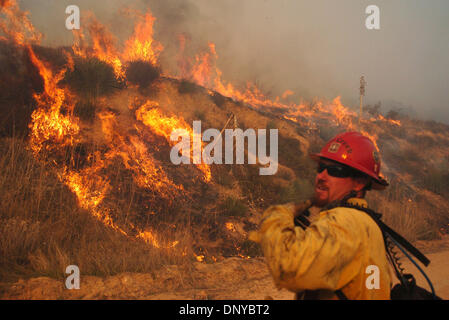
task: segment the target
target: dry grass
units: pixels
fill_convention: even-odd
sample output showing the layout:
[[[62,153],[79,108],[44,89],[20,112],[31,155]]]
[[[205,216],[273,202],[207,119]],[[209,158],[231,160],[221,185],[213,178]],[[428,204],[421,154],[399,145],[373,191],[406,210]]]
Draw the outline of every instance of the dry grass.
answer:
[[[438,168],[431,168],[430,172],[427,172],[421,179],[423,186],[427,189],[435,193],[439,194],[443,196],[449,196],[449,166],[446,164]]]
[[[66,266],[73,264],[78,265],[82,274],[99,275],[109,275],[125,272],[152,272],[164,265],[188,263],[193,256],[191,245],[191,235],[187,228],[177,230],[163,236],[159,241],[176,238],[181,243],[173,249],[156,248],[138,239],[125,236],[116,232],[95,219],[87,212],[79,208],[74,195],[59,180],[52,169],[44,163],[37,162],[26,149],[26,143],[19,139],[8,138],[0,141],[0,169],[2,173],[0,180],[0,281],[12,281],[20,277],[43,275],[63,277]]]
[[[388,225],[411,242],[418,240],[433,240],[439,238],[438,230],[441,224],[435,213],[435,210],[425,202],[407,197],[401,187],[392,183],[389,188],[384,191],[371,191],[367,197],[370,207],[378,212],[382,214],[382,220]]]

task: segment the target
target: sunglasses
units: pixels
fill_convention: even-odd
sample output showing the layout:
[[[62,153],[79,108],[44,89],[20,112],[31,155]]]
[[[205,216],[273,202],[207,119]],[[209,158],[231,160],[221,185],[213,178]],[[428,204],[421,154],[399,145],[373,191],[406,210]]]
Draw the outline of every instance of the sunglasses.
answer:
[[[350,169],[350,168],[335,164],[333,164],[327,165],[323,163],[319,163],[318,165],[317,172],[320,173],[324,171],[325,170],[327,170],[328,175],[333,176],[331,177],[343,178],[352,177],[355,175],[354,170]]]

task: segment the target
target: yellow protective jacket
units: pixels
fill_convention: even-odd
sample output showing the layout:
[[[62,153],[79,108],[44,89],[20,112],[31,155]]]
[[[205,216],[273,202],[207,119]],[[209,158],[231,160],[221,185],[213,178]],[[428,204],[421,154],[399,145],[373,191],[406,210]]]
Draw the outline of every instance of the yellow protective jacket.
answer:
[[[275,205],[265,210],[259,231],[250,234],[250,240],[260,243],[270,271],[278,288],[285,288],[296,293],[300,293],[306,290],[313,290],[313,296],[317,299],[336,299],[335,291],[341,289],[348,299],[390,299],[391,275],[381,231],[372,218],[362,211],[353,208],[339,207],[320,212],[320,216],[305,231],[300,227],[296,227],[294,223],[294,205]],[[368,203],[363,199],[351,198],[348,203],[366,207]],[[379,275],[379,288],[373,287],[375,274]]]

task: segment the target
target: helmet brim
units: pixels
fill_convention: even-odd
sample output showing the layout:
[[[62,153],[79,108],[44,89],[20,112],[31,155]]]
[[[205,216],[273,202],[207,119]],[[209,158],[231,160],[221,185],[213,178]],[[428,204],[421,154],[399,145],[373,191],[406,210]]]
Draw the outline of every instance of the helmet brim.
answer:
[[[372,178],[372,189],[378,190],[382,190],[386,188],[389,184],[386,179],[382,178],[384,177],[374,175],[370,172],[369,172],[361,166],[356,163],[350,162],[352,163],[344,163],[337,158],[332,158],[328,156],[325,156],[320,153],[315,153],[317,154],[309,154],[310,158],[317,162],[321,160],[322,159],[337,162],[343,165],[348,166],[366,175],[371,178]]]

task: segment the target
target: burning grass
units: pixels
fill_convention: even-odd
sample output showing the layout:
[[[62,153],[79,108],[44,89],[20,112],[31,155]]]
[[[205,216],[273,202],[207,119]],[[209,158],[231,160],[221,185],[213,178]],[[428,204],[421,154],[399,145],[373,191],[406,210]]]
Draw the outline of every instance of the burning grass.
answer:
[[[12,281],[19,277],[46,275],[59,278],[64,276],[65,267],[72,264],[79,265],[82,274],[99,275],[109,275],[125,272],[152,272],[164,265],[189,263],[193,255],[189,230],[180,227],[162,234],[155,230],[158,235],[158,242],[164,243],[175,237],[182,242],[175,248],[160,249],[148,244],[142,239],[126,237],[101,223],[85,210],[79,207],[75,195],[60,181],[51,165],[36,161],[28,150],[26,142],[20,139],[8,138],[0,140],[0,169],[2,173],[0,177],[0,261],[0,281]],[[132,199],[123,196],[122,200],[131,205]]]
[[[288,90],[281,97],[269,98],[254,83],[241,90],[222,80],[222,71],[215,66],[218,55],[212,42],[208,51],[197,54],[194,60],[184,57],[182,81],[171,77],[158,68],[158,59],[164,47],[153,38],[154,17],[148,12],[144,14],[134,13],[136,23],[133,33],[121,50],[112,34],[92,15],[88,20],[89,44],[83,34],[75,33],[76,42],[71,49],[61,48],[56,50],[30,45],[37,38],[27,19],[21,24],[11,23],[18,30],[8,30],[1,21],[0,27],[12,43],[0,42],[0,80],[7,85],[0,87],[0,113],[2,117],[2,133],[13,137],[0,142],[0,221],[1,279],[38,274],[60,277],[69,263],[79,265],[82,274],[111,274],[123,272],[151,272],[165,264],[183,264],[193,260],[216,261],[220,254],[246,257],[258,252],[245,238],[246,232],[255,227],[254,221],[267,206],[278,203],[304,200],[310,196],[315,169],[307,154],[321,149],[325,141],[338,132],[356,129],[356,113],[342,104],[340,98],[296,104],[289,98],[293,93]],[[437,195],[447,193],[446,173],[435,159],[449,159],[447,151],[447,126],[413,121],[390,113],[385,118],[373,108],[370,119],[363,119],[358,127],[382,149],[386,172],[399,179],[384,193],[371,193],[371,204],[384,215],[386,221],[410,240],[435,238],[441,225],[447,224],[447,200]],[[231,114],[238,116],[235,127],[279,129],[279,172],[273,176],[259,176],[259,165],[208,166],[204,164],[177,166],[170,162],[171,132],[180,127],[192,133],[189,123],[198,119],[209,127],[221,129]],[[14,136],[16,125],[20,134],[29,136],[26,141]],[[423,150],[436,156],[426,162]],[[431,173],[423,180],[418,176],[422,172]],[[10,20],[16,11],[6,11]]]
[[[382,220],[412,243],[417,240],[432,240],[439,239],[440,235],[439,231],[444,224],[448,222],[448,217],[444,215],[444,209],[437,207],[437,204],[430,203],[422,197],[416,197],[412,191],[400,184],[393,182],[387,190],[380,192],[373,191],[368,193],[368,204],[375,210],[382,214]]]

